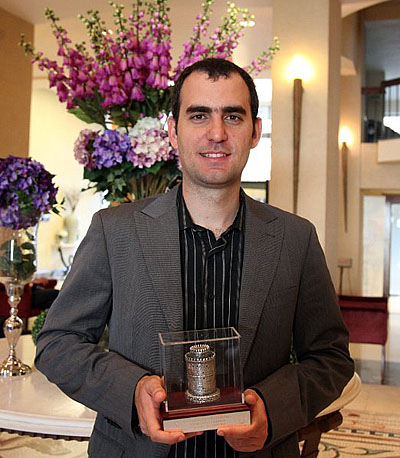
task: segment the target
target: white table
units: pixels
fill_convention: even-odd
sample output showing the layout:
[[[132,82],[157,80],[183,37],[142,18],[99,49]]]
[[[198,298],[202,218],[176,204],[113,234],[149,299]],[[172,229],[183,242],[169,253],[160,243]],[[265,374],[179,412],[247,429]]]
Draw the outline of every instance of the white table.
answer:
[[[25,335],[20,338],[17,347],[17,357],[32,367],[32,373],[26,376],[18,377],[0,378],[0,430],[48,437],[79,440],[86,440],[90,437],[96,413],[79,403],[69,398],[55,385],[49,382],[46,377],[33,367],[33,363],[35,352],[35,348],[31,335]],[[2,361],[8,356],[8,346],[5,338],[0,338],[0,360]]]
[[[17,356],[25,363],[32,367],[32,373],[22,377],[0,378],[0,430],[13,431],[45,437],[84,440],[90,437],[96,415],[95,412],[69,398],[55,385],[49,382],[46,377],[33,367],[35,348],[30,335],[21,336],[17,349]],[[338,411],[357,396],[361,388],[359,376],[355,373],[344,389],[340,398],[335,401],[316,417],[321,417]],[[0,361],[6,358],[8,348],[6,338],[0,338]]]

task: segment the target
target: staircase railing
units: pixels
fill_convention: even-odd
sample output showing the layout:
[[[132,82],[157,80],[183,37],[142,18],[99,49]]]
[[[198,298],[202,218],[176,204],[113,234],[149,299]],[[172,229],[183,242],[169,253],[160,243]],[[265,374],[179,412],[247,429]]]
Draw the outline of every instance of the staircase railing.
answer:
[[[363,142],[376,142],[382,139],[396,138],[400,136],[400,78],[382,81],[380,86],[362,88],[363,104]]]

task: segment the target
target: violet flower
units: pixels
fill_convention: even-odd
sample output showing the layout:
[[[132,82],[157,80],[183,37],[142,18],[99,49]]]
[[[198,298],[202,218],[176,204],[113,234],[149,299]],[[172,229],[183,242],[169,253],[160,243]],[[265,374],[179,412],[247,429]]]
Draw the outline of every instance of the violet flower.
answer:
[[[29,158],[21,158],[10,155],[5,159],[0,159],[0,225],[14,229],[28,228],[38,223],[43,213],[46,213],[52,210],[56,204],[56,199],[57,189],[52,181],[54,176],[45,170],[44,166],[38,162]]]

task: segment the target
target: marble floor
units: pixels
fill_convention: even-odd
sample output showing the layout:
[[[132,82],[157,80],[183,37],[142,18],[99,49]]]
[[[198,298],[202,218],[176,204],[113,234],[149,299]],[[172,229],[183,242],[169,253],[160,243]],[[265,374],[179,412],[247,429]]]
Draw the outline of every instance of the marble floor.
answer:
[[[350,409],[373,412],[379,414],[395,414],[399,415],[400,411],[400,386],[376,385],[363,383],[360,394],[350,403],[346,407],[346,409]]]

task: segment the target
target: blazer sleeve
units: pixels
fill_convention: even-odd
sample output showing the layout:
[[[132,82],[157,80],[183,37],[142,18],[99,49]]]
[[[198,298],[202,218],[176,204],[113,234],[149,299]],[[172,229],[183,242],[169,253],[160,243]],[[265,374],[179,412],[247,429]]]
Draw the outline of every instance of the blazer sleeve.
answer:
[[[309,232],[308,245],[306,249],[299,278],[297,300],[293,324],[293,345],[297,358],[297,364],[285,364],[266,378],[252,387],[259,393],[265,402],[269,423],[268,445],[275,443],[310,423],[318,413],[339,397],[344,387],[354,373],[354,365],[348,351],[348,332],[343,321],[334,289],[322,250],[313,225]]]
[[[135,418],[134,393],[137,382],[147,371],[116,352],[103,350],[98,344],[112,310],[112,284],[111,271],[102,221],[101,212],[95,214],[87,234],[77,251],[71,270],[65,281],[58,297],[52,305],[47,316],[44,326],[38,338],[35,366],[65,393],[77,401],[102,414],[106,419],[120,427],[128,434],[132,436],[132,418]]]

